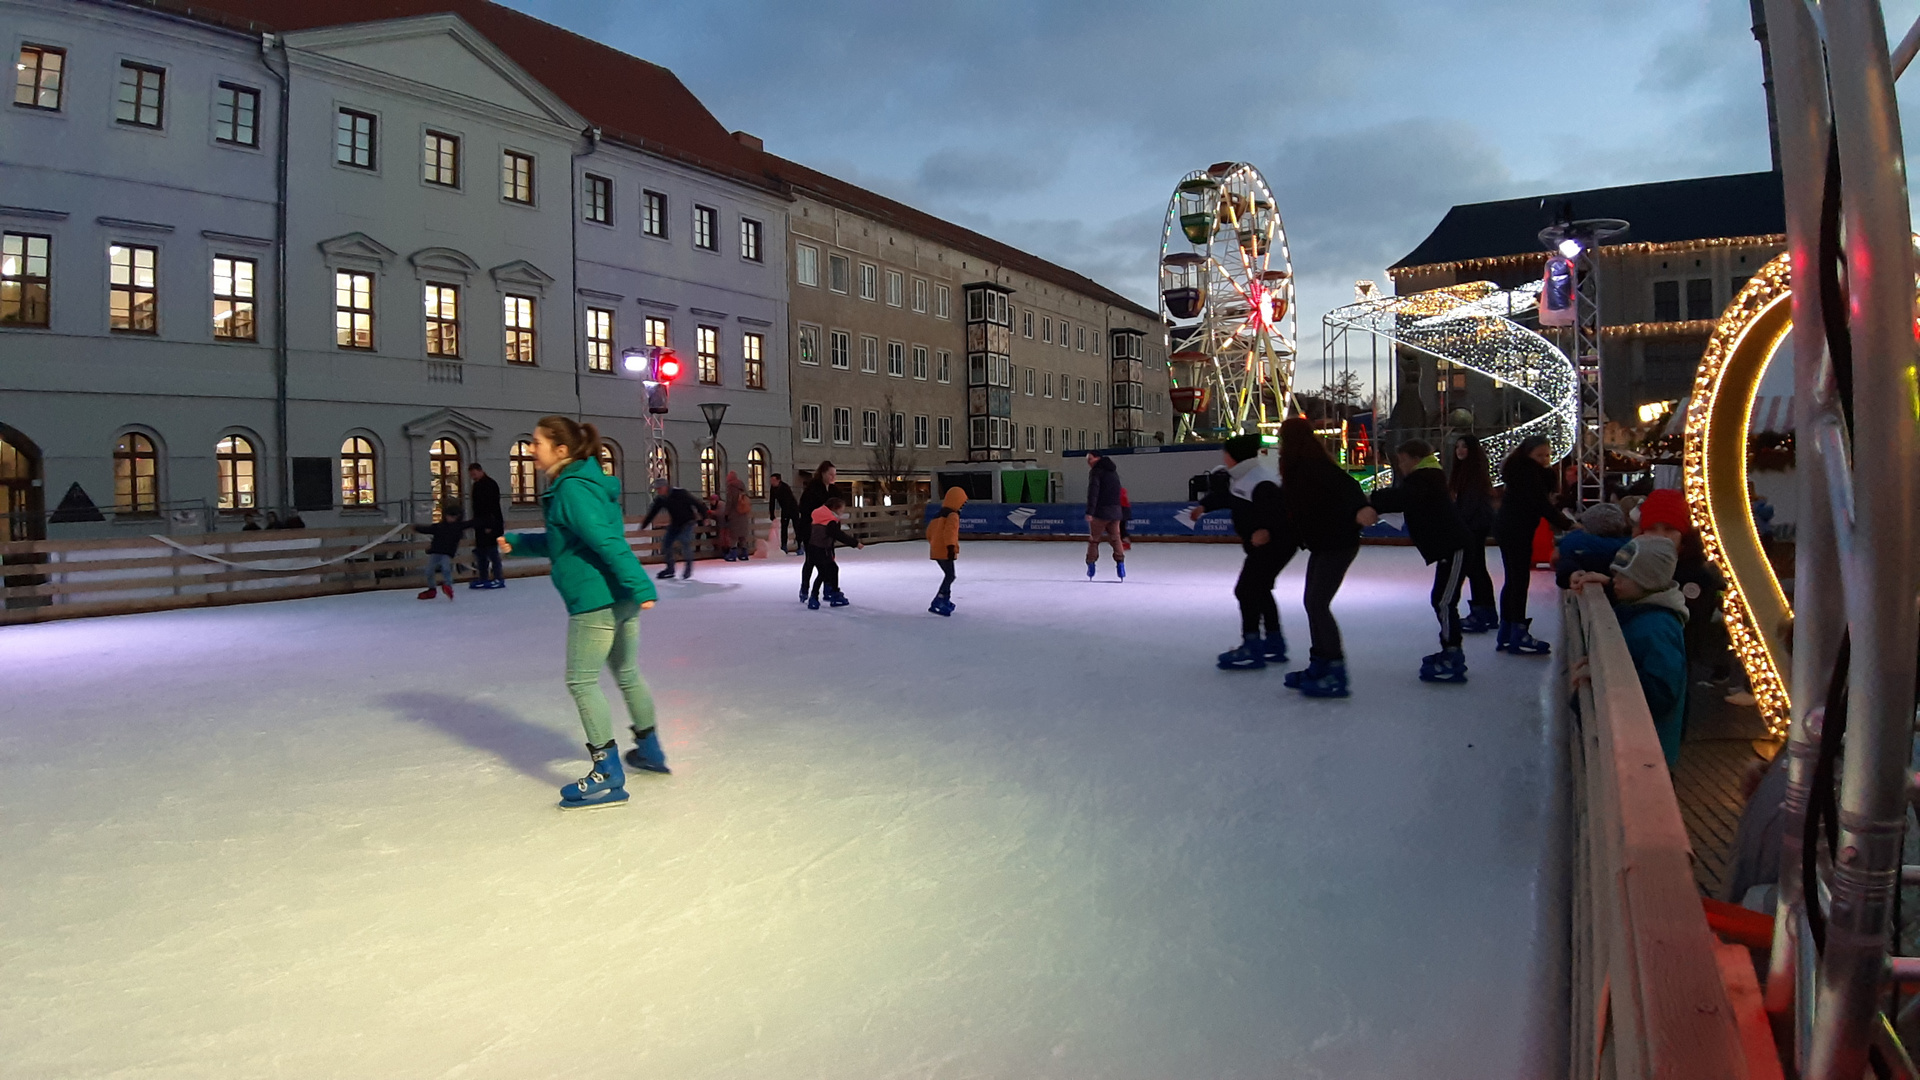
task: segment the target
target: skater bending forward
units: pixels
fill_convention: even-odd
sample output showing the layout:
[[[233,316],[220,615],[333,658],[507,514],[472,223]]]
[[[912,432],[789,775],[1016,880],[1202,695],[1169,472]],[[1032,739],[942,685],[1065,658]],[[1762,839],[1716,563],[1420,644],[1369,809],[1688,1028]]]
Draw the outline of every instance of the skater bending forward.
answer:
[[[1400,444],[1395,451],[1396,485],[1374,492],[1370,501],[1375,512],[1404,514],[1407,533],[1425,561],[1436,569],[1429,600],[1439,625],[1440,651],[1423,657],[1419,676],[1424,682],[1466,682],[1467,666],[1461,644],[1462,626],[1457,610],[1468,546],[1474,541],[1453,500],[1437,455],[1428,443],[1413,438]]]
[[[1235,530],[1242,541],[1245,558],[1234,592],[1240,610],[1242,645],[1219,656],[1218,667],[1224,670],[1257,669],[1287,660],[1286,645],[1273,589],[1278,576],[1298,549],[1287,518],[1279,476],[1260,456],[1261,442],[1259,435],[1245,434],[1228,439],[1223,445],[1223,459],[1228,469],[1211,473],[1209,493],[1197,507],[1202,512],[1230,509]]]
[[[541,497],[545,533],[503,535],[499,544],[507,555],[549,558],[551,579],[568,610],[566,682],[578,709],[592,762],[589,774],[561,789],[561,809],[574,809],[613,805],[626,801],[625,778],[611,728],[610,707],[598,680],[602,666],[611,670],[624,698],[636,744],[625,760],[644,771],[669,772],[655,729],[655,705],[638,668],[639,611],[653,607],[658,593],[626,542],[617,481],[603,473],[599,463],[601,439],[594,426],[556,415],[540,419],[533,436],[534,462],[548,476],[548,489]]]
[[[865,545],[851,537],[842,527],[838,514],[845,502],[837,496],[832,496],[813,512],[809,532],[808,561],[817,571],[807,603],[809,609],[817,610],[820,606],[820,598],[823,587],[830,605],[834,607],[847,606],[850,602],[840,590],[835,547],[840,546],[861,548]]]
[[[1287,516],[1300,546],[1309,552],[1303,596],[1311,639],[1308,667],[1287,673],[1284,683],[1310,697],[1347,697],[1349,688],[1339,627],[1330,606],[1359,550],[1360,529],[1378,519],[1357,481],[1333,460],[1307,418],[1297,417],[1283,421],[1280,431],[1280,465]]]
[[[959,550],[960,512],[967,501],[967,495],[961,488],[951,487],[944,494],[941,508],[927,525],[926,532],[930,550],[930,558],[938,564],[943,573],[943,579],[928,611],[943,616],[951,616],[955,608],[950,595],[955,576],[955,564]]]

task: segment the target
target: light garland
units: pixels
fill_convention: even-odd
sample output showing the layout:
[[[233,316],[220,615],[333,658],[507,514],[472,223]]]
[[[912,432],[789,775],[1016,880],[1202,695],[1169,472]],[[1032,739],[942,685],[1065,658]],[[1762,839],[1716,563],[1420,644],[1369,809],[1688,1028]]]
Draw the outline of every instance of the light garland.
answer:
[[[1608,244],[1593,250],[1592,256],[1606,261],[1624,255],[1689,254],[1737,247],[1785,247],[1785,234],[1767,234],[1752,236],[1707,238],[1685,241]],[[1543,263],[1551,252],[1539,251],[1388,268],[1388,273],[1398,282],[1402,277],[1425,273],[1454,272],[1476,273],[1532,263]]]
[[[1537,280],[1512,290],[1501,290],[1491,282],[1477,281],[1422,292],[1364,300],[1333,310],[1322,318],[1326,326],[1358,330],[1431,357],[1507,383],[1546,406],[1545,414],[1488,438],[1482,442],[1489,458],[1497,461],[1526,438],[1536,435],[1546,437],[1557,460],[1572,451],[1578,420],[1578,383],[1571,363],[1561,350],[1511,317],[1536,308],[1541,285]]]
[[[1723,607],[1732,645],[1747,676],[1771,735],[1784,738],[1791,719],[1791,701],[1785,678],[1786,645],[1778,630],[1791,609],[1779,581],[1760,544],[1747,493],[1748,428],[1754,395],[1773,355],[1790,330],[1791,271],[1789,256],[1783,254],[1766,263],[1746,284],[1722,314],[1702,356],[1687,411],[1684,439],[1684,486],[1691,521],[1700,534],[1707,558],[1726,573],[1728,585]]]

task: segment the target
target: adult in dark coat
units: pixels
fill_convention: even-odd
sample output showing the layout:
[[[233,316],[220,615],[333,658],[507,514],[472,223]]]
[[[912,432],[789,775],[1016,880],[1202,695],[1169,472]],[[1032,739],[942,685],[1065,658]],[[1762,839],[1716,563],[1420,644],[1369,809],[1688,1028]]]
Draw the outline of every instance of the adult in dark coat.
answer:
[[[1095,576],[1101,542],[1108,543],[1112,549],[1118,577],[1122,580],[1126,577],[1120,524],[1123,516],[1121,501],[1121,486],[1116,467],[1110,457],[1090,450],[1087,455],[1089,466],[1088,493],[1085,515],[1088,525],[1089,540],[1086,557],[1087,576],[1090,580]]]
[[[780,546],[783,553],[789,552],[788,535],[795,532],[793,550],[797,551],[804,543],[804,536],[799,535],[800,512],[798,502],[793,491],[780,474],[773,474],[768,492],[770,517],[777,518],[780,523]]]
[[[1360,484],[1332,459],[1308,420],[1297,416],[1282,423],[1280,431],[1280,469],[1287,517],[1297,542],[1310,553],[1302,602],[1306,607],[1312,644],[1307,668],[1287,674],[1286,684],[1314,697],[1345,697],[1348,691],[1340,632],[1329,608],[1359,550],[1360,527],[1377,519]]]
[[[832,489],[837,477],[837,469],[831,461],[822,461],[813,473],[800,497],[797,516],[802,530],[799,537],[803,545],[803,551],[807,547],[813,512],[825,505],[826,501],[832,494]],[[809,599],[809,588],[817,568],[817,561],[812,551],[805,551],[806,557],[803,566],[799,597],[803,603]]]
[[[1486,454],[1477,437],[1467,434],[1456,437],[1448,477],[1448,488],[1470,536],[1466,549],[1463,576],[1469,591],[1469,615],[1462,620],[1462,631],[1476,633],[1497,629],[1499,622],[1496,594],[1487,568],[1486,546],[1492,530],[1497,504]]]
[[[1261,441],[1257,435],[1247,434],[1228,439],[1223,445],[1223,459],[1228,467],[1210,474],[1210,490],[1198,507],[1203,512],[1230,509],[1235,530],[1242,542],[1245,560],[1234,590],[1241,614],[1242,645],[1218,657],[1221,669],[1255,669],[1286,661],[1286,646],[1273,589],[1278,576],[1297,549],[1287,516],[1279,475],[1260,457]]]
[[[709,516],[710,509],[701,499],[661,478],[654,482],[655,497],[651,502],[640,526],[642,530],[650,527],[657,516],[664,512],[667,516],[667,524],[661,547],[665,567],[654,576],[663,580],[671,580],[674,576],[675,551],[679,550],[684,567],[683,578],[692,579],[695,525]]]
[[[471,518],[474,531],[474,551],[476,578],[469,584],[469,589],[497,589],[505,586],[498,540],[504,533],[504,521],[501,505],[501,494],[497,482],[487,475],[483,467],[477,462],[469,465]]]
[[[1404,513],[1408,535],[1427,563],[1436,567],[1429,601],[1439,624],[1440,652],[1424,657],[1420,675],[1424,681],[1465,682],[1466,672],[1457,607],[1467,546],[1472,538],[1457,510],[1438,459],[1429,443],[1416,439],[1404,442],[1395,450],[1396,483],[1390,488],[1375,490],[1370,501],[1375,511]]]
[[[1533,537],[1542,519],[1556,532],[1564,532],[1574,524],[1553,502],[1557,474],[1551,464],[1553,454],[1546,439],[1536,436],[1523,439],[1502,465],[1503,496],[1493,530],[1502,555],[1504,578],[1500,596],[1500,630],[1496,649],[1517,654],[1539,655],[1548,653],[1551,646],[1530,636],[1526,613],[1532,566]]]

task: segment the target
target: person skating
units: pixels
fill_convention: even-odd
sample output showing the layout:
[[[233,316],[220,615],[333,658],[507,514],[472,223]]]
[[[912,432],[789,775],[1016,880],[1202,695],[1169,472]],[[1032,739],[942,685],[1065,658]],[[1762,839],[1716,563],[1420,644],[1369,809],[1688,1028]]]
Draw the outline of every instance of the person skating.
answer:
[[[831,494],[838,473],[832,461],[822,461],[811,476],[801,495],[798,510],[801,532],[798,538],[804,558],[799,594],[799,599],[804,603],[809,599],[809,585],[816,571],[812,550],[811,533],[814,512],[824,505]]]
[[[807,602],[809,609],[817,610],[820,606],[822,587],[831,607],[847,606],[850,602],[840,590],[835,548],[839,546],[863,548],[864,544],[845,532],[838,515],[845,503],[837,496],[829,496],[824,505],[813,511],[809,534],[808,559],[817,571]]]
[[[1307,612],[1311,641],[1308,667],[1287,674],[1285,684],[1311,697],[1346,697],[1350,693],[1339,629],[1330,606],[1359,550],[1359,529],[1378,520],[1359,484],[1331,458],[1307,418],[1296,417],[1283,422],[1280,429],[1280,467],[1287,517],[1298,544],[1310,553],[1302,599]]]
[[[1544,438],[1535,436],[1524,439],[1504,461],[1501,472],[1504,491],[1493,531],[1502,555],[1504,578],[1500,594],[1500,626],[1496,649],[1518,655],[1544,655],[1551,646],[1530,636],[1527,607],[1533,557],[1533,541],[1539,522],[1545,519],[1556,533],[1572,528],[1572,522],[1551,501],[1557,475],[1552,466],[1552,450]]]
[[[497,539],[504,533],[504,520],[500,503],[501,495],[497,482],[487,475],[482,465],[476,462],[469,466],[471,518],[474,530],[475,579],[469,584],[469,589],[495,589],[506,587]]]
[[[426,569],[426,589],[417,595],[417,599],[430,600],[443,593],[448,600],[453,600],[454,561],[462,534],[474,525],[462,517],[458,499],[449,498],[442,501],[440,508],[442,521],[435,523],[418,523],[413,526],[415,532],[430,537]],[[435,578],[441,579],[436,591]]]
[[[798,503],[793,491],[780,474],[772,474],[768,495],[770,517],[777,519],[780,527],[779,541],[782,554],[797,553],[801,546]],[[790,550],[788,538],[790,532],[794,534],[794,541]]]
[[[639,671],[639,612],[654,606],[658,594],[627,542],[617,480],[604,474],[598,461],[602,441],[595,426],[556,415],[540,419],[532,439],[535,463],[550,479],[541,501],[545,532],[502,536],[498,547],[507,554],[546,557],[550,562],[550,577],[568,611],[566,683],[582,722],[592,763],[589,774],[561,788],[561,809],[582,809],[625,803],[625,775],[612,731],[609,704],[598,682],[601,667],[610,669],[624,699],[636,744],[626,762],[646,771],[669,772],[656,730],[654,701]]]
[[[751,549],[751,502],[747,495],[745,486],[735,472],[729,471],[726,477],[724,491],[715,513],[722,523],[721,545],[725,561],[745,561],[749,558]]]
[[[662,511],[668,516],[661,548],[665,566],[656,576],[664,581],[674,578],[674,552],[680,550],[684,563],[684,578],[692,578],[694,553],[693,532],[696,523],[707,518],[708,509],[704,502],[684,489],[672,486],[665,478],[654,481],[655,496],[639,528],[645,531]]]
[[[1488,461],[1483,447],[1475,436],[1468,434],[1456,437],[1452,464],[1448,477],[1448,488],[1470,537],[1465,553],[1463,578],[1469,590],[1469,614],[1460,622],[1463,633],[1480,633],[1496,630],[1499,624],[1497,597],[1487,568],[1486,547],[1493,528],[1496,500]]]
[[[1392,487],[1374,491],[1369,502],[1377,513],[1403,513],[1409,538],[1435,573],[1429,601],[1439,624],[1440,651],[1423,657],[1419,676],[1423,681],[1455,683],[1466,682],[1467,666],[1461,643],[1462,628],[1458,613],[1458,601],[1471,533],[1462,520],[1450,492],[1437,455],[1426,441],[1410,438],[1395,449],[1396,482]]]
[[[1112,460],[1106,455],[1089,451],[1087,457],[1089,467],[1088,494],[1085,514],[1089,538],[1086,559],[1086,575],[1090,581],[1095,577],[1102,542],[1108,543],[1112,549],[1117,577],[1122,580],[1126,578],[1125,557],[1121,536],[1122,513],[1119,476]]]
[[[960,487],[950,487],[943,496],[941,508],[927,525],[926,530],[931,559],[937,563],[943,572],[943,579],[928,611],[943,616],[950,616],[956,608],[951,599],[951,588],[955,579],[955,566],[959,550],[960,512],[967,501],[967,494]]]
[[[1245,557],[1234,591],[1241,617],[1242,644],[1217,657],[1222,670],[1255,669],[1287,661],[1286,644],[1273,590],[1278,576],[1297,550],[1277,473],[1260,457],[1261,438],[1254,434],[1242,434],[1224,441],[1222,458],[1228,468],[1210,474],[1210,489],[1196,509],[1199,513],[1230,509],[1235,530],[1242,542]]]

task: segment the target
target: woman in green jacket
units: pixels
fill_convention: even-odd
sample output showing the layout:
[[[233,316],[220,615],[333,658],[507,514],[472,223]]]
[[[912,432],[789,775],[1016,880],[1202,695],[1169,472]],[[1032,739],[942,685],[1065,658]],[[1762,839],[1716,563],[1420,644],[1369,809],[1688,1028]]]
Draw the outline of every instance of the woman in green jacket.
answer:
[[[655,728],[653,699],[638,669],[638,611],[654,606],[658,594],[626,541],[617,479],[605,475],[598,462],[602,440],[595,427],[558,415],[540,419],[532,441],[535,463],[548,477],[548,490],[541,496],[545,533],[508,533],[499,540],[505,554],[549,558],[551,579],[568,610],[566,682],[578,708],[593,764],[588,775],[561,788],[563,810],[613,805],[626,801],[625,778],[611,729],[610,706],[598,682],[601,667],[610,668],[625,699],[637,745],[625,760],[639,770],[668,773]]]

